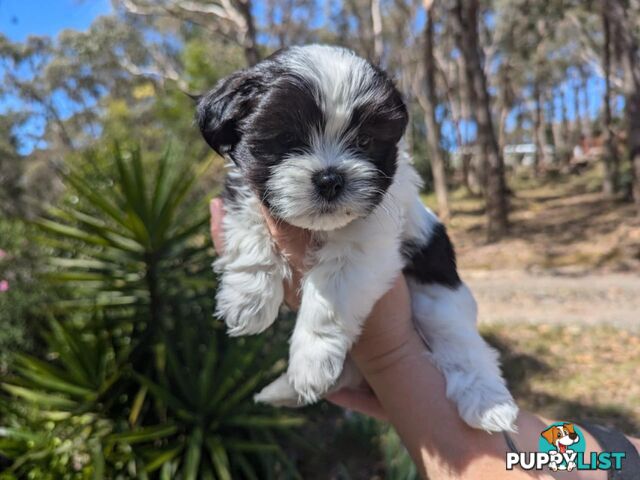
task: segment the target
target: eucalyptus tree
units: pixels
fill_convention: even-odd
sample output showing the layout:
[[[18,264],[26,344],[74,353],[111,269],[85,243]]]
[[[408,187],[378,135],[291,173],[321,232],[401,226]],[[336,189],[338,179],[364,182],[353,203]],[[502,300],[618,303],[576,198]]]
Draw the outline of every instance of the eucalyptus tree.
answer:
[[[487,77],[484,67],[484,53],[480,47],[479,23],[480,17],[480,4],[478,0],[446,0],[445,4],[450,16],[453,35],[463,63],[467,87],[473,108],[477,131],[478,144],[486,173],[485,192],[488,240],[496,241],[506,234],[508,227],[508,207],[503,156],[499,147],[492,116],[492,99],[489,91]]]
[[[408,128],[407,139],[408,146],[413,150],[415,162],[420,172],[433,178],[433,187],[436,197],[438,214],[445,220],[450,216],[446,162],[447,156],[444,148],[441,127],[443,116],[437,114],[438,110],[442,111],[446,105],[445,83],[436,58],[436,50],[442,38],[440,20],[437,19],[437,6],[435,2],[415,0],[397,0],[383,11],[385,44],[384,48],[387,53],[385,66],[398,80],[413,118]],[[423,26],[417,20],[422,14],[426,14]]]
[[[612,36],[610,19],[606,3],[602,2],[600,15],[601,17],[603,37],[602,46],[602,63],[605,83],[605,87],[603,95],[603,118],[604,140],[604,150],[603,161],[604,169],[603,192],[607,195],[611,196],[617,192],[618,188],[619,165],[615,143],[615,134],[613,130],[613,123],[611,103],[612,99],[611,73],[612,65],[611,57],[612,51]]]
[[[186,1],[164,0],[113,0],[116,7],[134,16],[145,17],[152,19],[163,19],[176,20],[201,26],[213,35],[221,37],[242,47],[247,65],[253,65],[261,59],[261,54],[257,38],[257,30],[253,10],[253,2],[249,0],[230,0],[216,1],[196,0]]]
[[[263,3],[265,11],[257,26],[263,38],[266,37],[265,43],[267,48],[283,48],[288,46],[314,42],[334,42],[334,34],[323,27],[324,20],[329,13],[318,4],[318,2],[305,0],[265,0]]]
[[[506,64],[510,67],[511,79],[518,93],[518,102],[531,119],[534,127],[529,137],[536,144],[536,171],[540,161],[548,165],[553,162],[546,145],[556,143],[556,150],[566,150],[568,129],[563,126],[558,143],[553,135],[554,97],[557,96],[561,102],[561,117],[566,121],[566,108],[562,93],[565,87],[567,69],[580,61],[576,59],[577,44],[566,34],[568,21],[564,17],[564,5],[562,1],[548,0],[533,2],[526,0],[515,0],[497,2],[496,42],[499,47],[501,65]]]
[[[640,23],[638,19],[640,15],[640,6],[637,1],[627,2],[620,0],[606,0],[607,16],[615,36],[616,47],[623,76],[623,90],[625,98],[625,116],[627,132],[627,150],[632,172],[634,179],[632,190],[634,199],[640,215]]]
[[[615,92],[620,92],[624,98],[624,119],[626,126],[626,150],[633,178],[632,187],[632,195],[640,212],[640,21],[640,4],[636,1],[614,0],[604,0],[600,2],[571,2],[571,8],[567,8],[567,14],[571,20],[581,41],[582,53],[586,63],[605,79],[604,105],[605,139],[605,181],[602,189],[607,193],[615,192],[617,167],[613,128],[613,113],[610,109],[611,98]]]
[[[434,187],[440,216],[446,220],[450,215],[445,159],[445,153],[441,144],[441,131],[440,124],[437,118],[436,111],[439,103],[436,79],[435,40],[436,9],[432,1],[425,0],[426,19],[424,30],[423,62],[424,82],[424,95],[417,95],[424,109],[424,114],[429,151],[429,155],[434,182]]]
[[[23,42],[14,42],[0,35],[0,59],[3,88],[0,95],[20,104],[21,111],[29,117],[30,124],[39,126],[28,131],[28,142],[37,148],[46,148],[54,157],[61,158],[71,152],[87,147],[101,133],[101,102],[106,96],[119,97],[130,100],[135,84],[119,64],[119,57],[132,55],[140,63],[149,53],[139,33],[111,17],[99,17],[87,31],[63,30],[56,38],[31,36]]]

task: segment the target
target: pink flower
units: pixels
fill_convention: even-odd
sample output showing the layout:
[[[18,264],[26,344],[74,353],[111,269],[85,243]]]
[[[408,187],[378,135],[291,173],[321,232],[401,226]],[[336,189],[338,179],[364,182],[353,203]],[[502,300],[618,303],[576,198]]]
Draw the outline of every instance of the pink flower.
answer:
[[[0,260],[4,258],[7,254],[5,250],[0,249]]]
[[[5,292],[9,290],[9,282],[6,280],[1,280],[0,283],[0,292]]]

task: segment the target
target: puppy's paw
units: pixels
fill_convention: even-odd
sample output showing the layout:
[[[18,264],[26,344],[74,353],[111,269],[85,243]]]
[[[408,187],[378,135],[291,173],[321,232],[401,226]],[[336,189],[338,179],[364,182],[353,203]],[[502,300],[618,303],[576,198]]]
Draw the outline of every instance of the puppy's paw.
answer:
[[[216,315],[224,319],[230,336],[237,336],[258,334],[270,327],[276,318],[283,300],[283,288],[281,279],[272,276],[265,272],[225,272],[221,280],[221,284],[216,299]]]
[[[253,397],[255,402],[269,404],[273,406],[294,408],[303,406],[304,404],[301,400],[298,394],[292,386],[287,374],[285,373],[264,388]]]
[[[501,431],[516,432],[515,422],[517,418],[519,409],[511,398],[500,403],[491,406],[481,407],[477,414],[465,419],[470,425],[473,420],[477,425],[471,425],[489,432],[499,432]]]
[[[476,378],[464,389],[449,396],[457,403],[459,412],[464,421],[472,427],[491,432],[507,431],[516,432],[515,424],[518,414],[518,408],[510,394],[500,378]]]
[[[317,337],[313,342],[295,351],[291,355],[288,373],[289,379],[294,389],[305,403],[313,403],[320,399],[334,385],[341,373],[345,358],[345,353],[330,342]]]

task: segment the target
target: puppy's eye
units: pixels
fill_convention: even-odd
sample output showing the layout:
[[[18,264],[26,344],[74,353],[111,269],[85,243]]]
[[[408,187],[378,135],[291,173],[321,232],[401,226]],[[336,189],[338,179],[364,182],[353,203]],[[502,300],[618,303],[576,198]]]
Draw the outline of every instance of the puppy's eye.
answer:
[[[365,134],[360,134],[356,139],[356,144],[359,149],[363,149],[364,150],[370,147],[374,139],[370,136]]]

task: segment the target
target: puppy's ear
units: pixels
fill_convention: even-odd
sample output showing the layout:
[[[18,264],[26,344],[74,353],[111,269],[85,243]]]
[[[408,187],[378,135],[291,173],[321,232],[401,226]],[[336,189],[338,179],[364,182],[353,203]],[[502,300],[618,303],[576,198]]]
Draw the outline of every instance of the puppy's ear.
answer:
[[[263,83],[259,74],[251,70],[244,70],[235,73],[217,83],[215,88],[198,100],[196,119],[202,134],[207,143],[221,156],[231,156],[234,149],[240,140],[242,133],[241,129],[243,120],[251,113],[257,102],[259,93],[263,90]]]
[[[552,445],[555,446],[556,434],[556,426],[551,426],[542,432],[541,435],[546,440]]]
[[[570,423],[566,423],[562,426],[566,427],[570,434],[571,433],[575,433],[575,431],[574,424]]]

